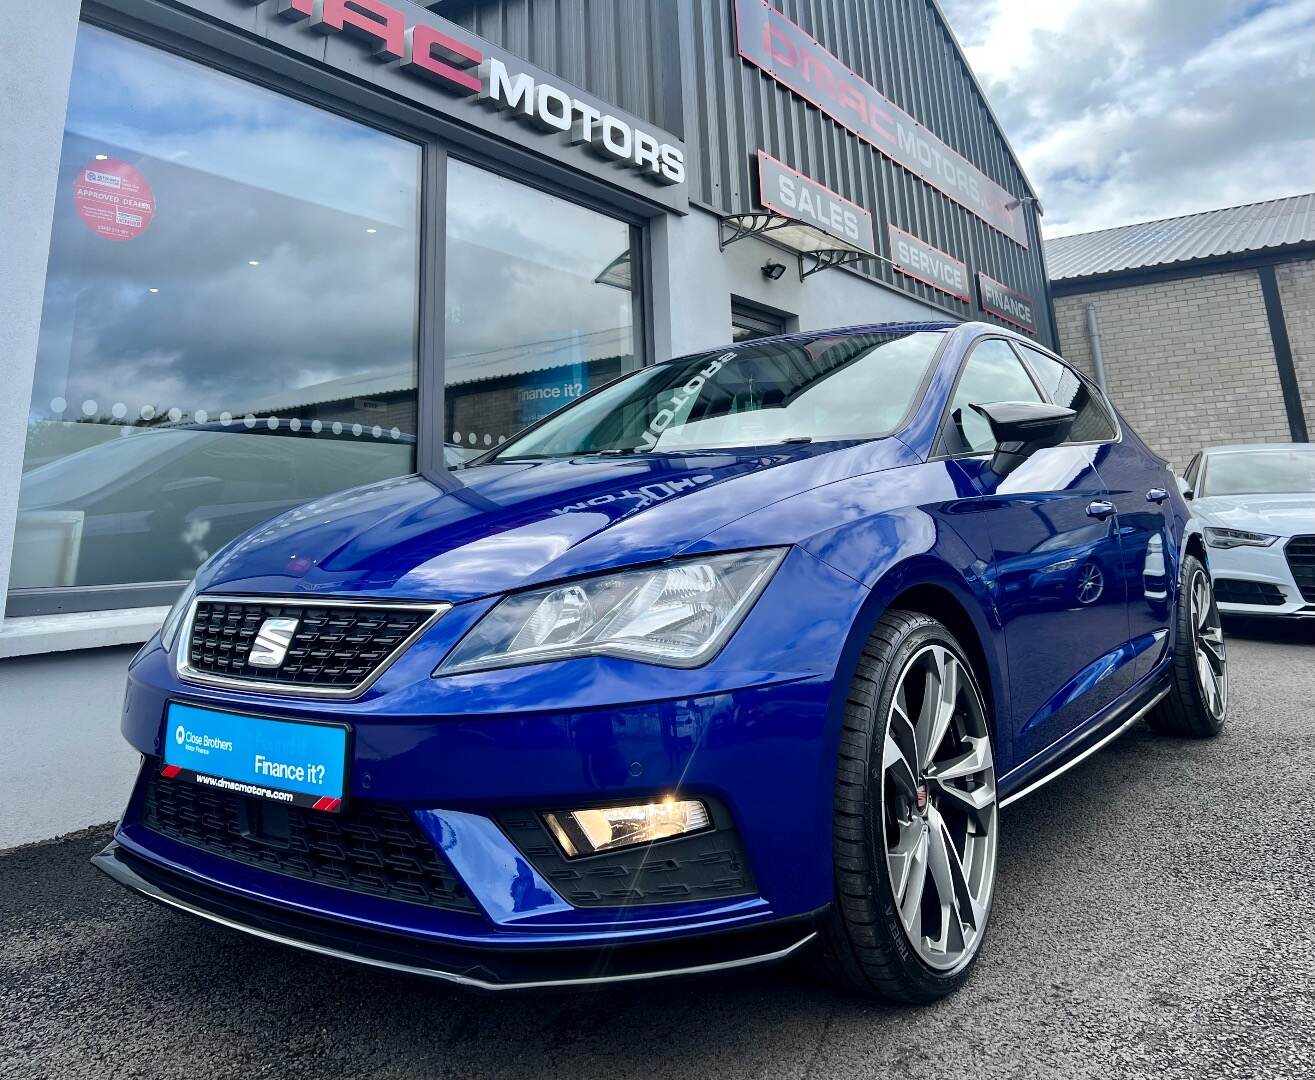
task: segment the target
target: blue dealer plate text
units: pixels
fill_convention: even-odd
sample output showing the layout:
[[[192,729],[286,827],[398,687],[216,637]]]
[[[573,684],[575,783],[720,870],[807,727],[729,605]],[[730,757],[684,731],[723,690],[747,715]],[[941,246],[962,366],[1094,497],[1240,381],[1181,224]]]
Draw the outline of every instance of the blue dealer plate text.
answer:
[[[177,766],[187,778],[218,788],[308,806],[320,801],[341,800],[344,796],[348,729],[344,726],[283,721],[170,703],[166,716],[164,760],[166,766]],[[338,809],[321,805],[319,809]]]

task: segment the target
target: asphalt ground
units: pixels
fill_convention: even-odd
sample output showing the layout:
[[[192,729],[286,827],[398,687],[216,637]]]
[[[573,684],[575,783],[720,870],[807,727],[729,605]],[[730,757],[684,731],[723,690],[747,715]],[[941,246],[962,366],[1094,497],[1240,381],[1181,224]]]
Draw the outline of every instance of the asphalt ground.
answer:
[[[312,957],[189,919],[131,896],[89,868],[86,858],[109,837],[108,825],[0,854],[0,1077],[398,1078],[548,1077],[673,1078],[916,1077],[1313,1077],[1315,1064],[1315,631],[1262,632],[1243,628],[1231,638],[1233,707],[1225,733],[1206,743],[1156,737],[1141,724],[1096,756],[1003,814],[1000,880],[987,942],[973,977],[960,994],[930,1007],[901,1009],[838,995],[789,968],[594,992],[476,993]]]

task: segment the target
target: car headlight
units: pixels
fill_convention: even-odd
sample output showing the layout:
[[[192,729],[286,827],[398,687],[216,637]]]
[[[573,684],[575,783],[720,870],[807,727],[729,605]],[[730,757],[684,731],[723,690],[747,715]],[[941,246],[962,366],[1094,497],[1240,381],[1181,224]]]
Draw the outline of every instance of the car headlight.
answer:
[[[668,666],[693,667],[712,657],[735,630],[785,555],[782,548],[678,559],[655,567],[595,576],[506,597],[474,627],[433,674],[442,675],[590,655],[620,656]]]
[[[195,579],[187,587],[171,607],[162,624],[160,632],[160,639],[162,647],[167,651],[171,650],[179,628],[197,592]]]
[[[1215,548],[1226,549],[1244,546],[1266,547],[1271,545],[1279,538],[1273,535],[1229,528],[1206,527],[1204,531],[1207,544]]]

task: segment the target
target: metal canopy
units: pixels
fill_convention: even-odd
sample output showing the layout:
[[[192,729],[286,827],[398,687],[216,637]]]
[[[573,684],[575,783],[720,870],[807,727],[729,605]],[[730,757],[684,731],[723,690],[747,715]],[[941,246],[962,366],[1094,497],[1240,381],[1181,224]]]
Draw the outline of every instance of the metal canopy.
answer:
[[[876,254],[840,239],[807,222],[770,211],[754,211],[722,216],[719,220],[719,250],[744,238],[754,236],[767,239],[797,256],[800,281],[821,271],[870,259],[886,261]]]

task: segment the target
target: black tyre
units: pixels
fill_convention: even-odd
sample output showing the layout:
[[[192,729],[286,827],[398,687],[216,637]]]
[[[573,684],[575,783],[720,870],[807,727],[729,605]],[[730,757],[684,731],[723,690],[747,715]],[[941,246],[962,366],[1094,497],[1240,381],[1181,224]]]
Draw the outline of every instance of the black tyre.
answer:
[[[1175,614],[1175,648],[1172,686],[1169,693],[1148,716],[1150,726],[1161,733],[1202,738],[1217,735],[1226,721],[1228,700],[1228,677],[1226,651],[1220,615],[1208,570],[1195,556],[1188,554],[1183,560],[1179,593]]]
[[[849,695],[841,738],[834,802],[834,859],[836,900],[821,927],[814,962],[829,979],[846,989],[905,1003],[926,1003],[945,996],[965,981],[978,953],[990,911],[995,882],[998,810],[988,716],[976,677],[960,645],[945,625],[921,613],[893,611],[885,614],[865,645]]]

